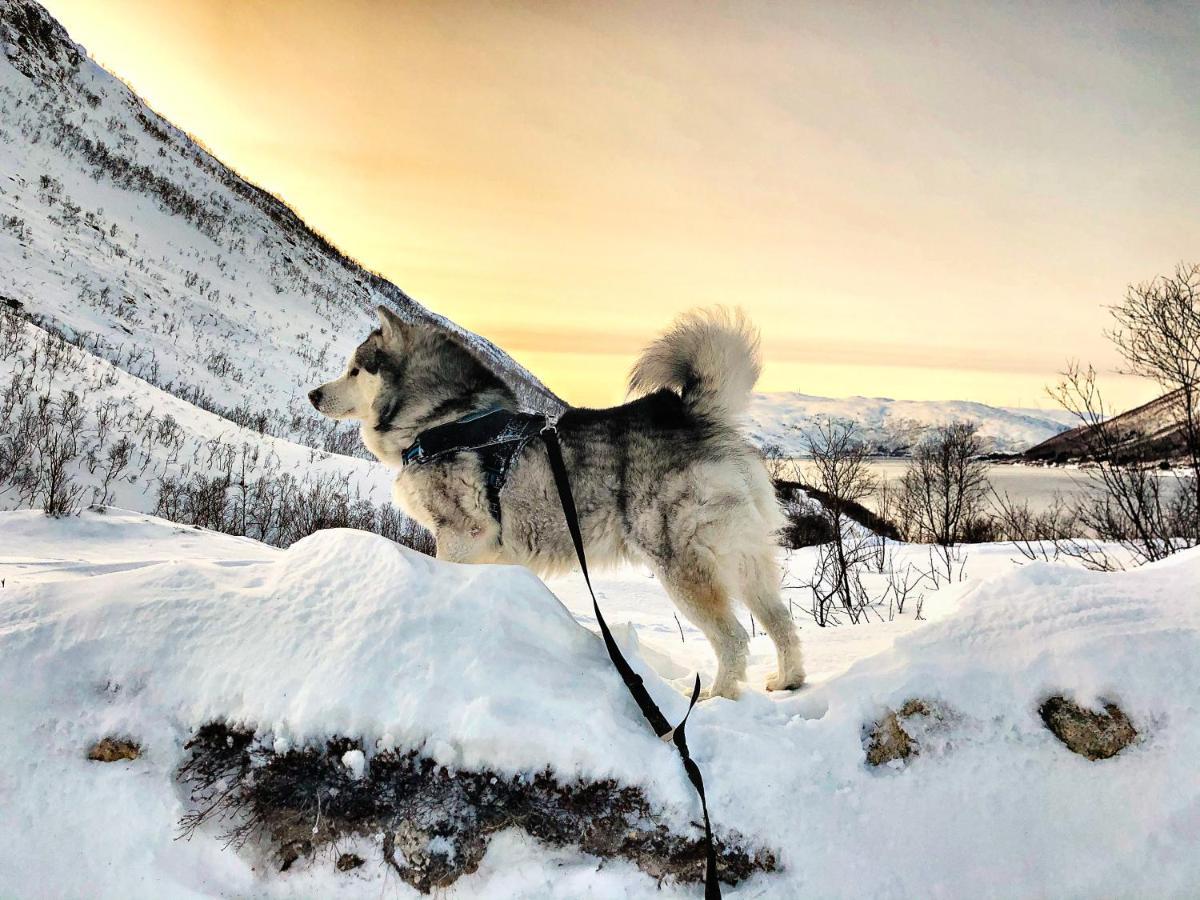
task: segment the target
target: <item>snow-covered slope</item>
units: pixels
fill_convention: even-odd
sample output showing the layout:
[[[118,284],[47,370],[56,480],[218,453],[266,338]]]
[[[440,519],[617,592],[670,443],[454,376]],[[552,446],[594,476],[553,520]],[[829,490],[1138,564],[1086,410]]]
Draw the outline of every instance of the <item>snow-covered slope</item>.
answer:
[[[668,821],[686,826],[697,810],[672,748],[652,738],[607,662],[576,581],[555,580],[567,607],[519,568],[439,564],[362,532],[322,532],[285,551],[139,516],[85,514],[61,521],[19,511],[0,515],[0,716],[0,896],[185,897],[416,896],[377,862],[343,874],[322,854],[283,871],[251,850],[226,849],[211,829],[176,841],[185,799],[174,778],[190,733],[209,718],[229,717],[257,729],[268,746],[293,746],[337,732],[363,737],[368,770],[376,747],[418,748],[441,762],[511,771],[610,776],[650,791]],[[1014,569],[1003,546],[973,548],[970,579],[929,596],[926,623],[909,617],[852,628],[803,630],[813,683],[798,693],[775,697],[751,688],[741,700],[704,702],[692,715],[688,738],[705,773],[715,825],[774,849],[782,868],[725,891],[732,897],[1188,896],[1200,879],[1196,842],[1200,792],[1194,761],[1200,741],[1200,556],[1193,552],[1125,574],[1105,575],[1045,564]],[[511,832],[494,840],[479,870],[444,891],[446,897],[698,897],[698,888],[659,883],[626,863],[606,863]],[[678,628],[660,586],[635,569],[597,579],[602,601],[619,623],[636,600],[632,629],[620,628],[625,646],[673,718],[685,703],[672,689],[687,682],[694,663],[710,678],[711,656],[697,631]],[[1044,728],[1036,710],[1043,699],[1058,692],[1087,705],[1117,702],[1140,732],[1136,742],[1111,759],[1093,763],[1071,753]],[[875,769],[864,761],[864,728],[914,696],[941,710],[907,763]],[[137,737],[144,750],[137,760],[105,764],[86,760],[88,746],[109,733]],[[752,644],[752,675],[761,677],[769,651],[762,638]],[[795,553],[788,567],[798,574],[812,559]]]
[[[1073,415],[1064,411],[998,408],[971,401],[915,401],[860,397],[837,399],[794,393],[755,394],[749,412],[749,434],[756,445],[777,447],[787,456],[802,456],[808,454],[809,442],[806,434],[822,421],[837,420],[855,423],[862,438],[880,455],[905,455],[931,428],[956,422],[974,422],[988,452],[1007,453],[1019,452],[1077,424]]]
[[[390,504],[392,472],[378,462],[326,452],[245,428],[162,390],[0,308],[0,510],[30,507],[65,514],[89,505],[114,505],[286,545],[318,528],[347,523],[407,540],[420,537],[419,530]]]
[[[385,302],[405,316],[435,322],[459,334],[515,385],[527,405],[552,408],[558,401],[536,379],[495,346],[426,310],[393,284],[361,268],[308,228],[285,204],[238,177],[186,135],[153,112],[119,80],[92,62],[45,10],[30,0],[0,0],[0,298],[49,327],[56,328],[120,367],[198,405],[308,445],[348,450],[358,439],[337,438],[306,404],[305,392],[340,369],[352,348],[375,326],[374,306]]]

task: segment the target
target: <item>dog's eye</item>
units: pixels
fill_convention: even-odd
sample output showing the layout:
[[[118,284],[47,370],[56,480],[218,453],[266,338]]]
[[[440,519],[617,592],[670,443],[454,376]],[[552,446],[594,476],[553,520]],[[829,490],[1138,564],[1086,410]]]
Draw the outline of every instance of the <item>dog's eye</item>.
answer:
[[[355,367],[350,370],[349,375],[352,377],[359,375],[359,368]]]

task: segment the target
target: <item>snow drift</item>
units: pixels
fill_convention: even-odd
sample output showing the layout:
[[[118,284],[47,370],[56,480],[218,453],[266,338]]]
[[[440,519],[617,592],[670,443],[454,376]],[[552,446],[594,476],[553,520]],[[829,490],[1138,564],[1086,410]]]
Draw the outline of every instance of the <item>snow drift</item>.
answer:
[[[201,832],[189,841],[175,841],[185,801],[174,779],[187,737],[209,719],[243,722],[284,749],[342,734],[362,736],[367,759],[384,748],[417,749],[450,766],[616,779],[642,788],[673,824],[686,829],[697,811],[675,754],[647,730],[587,624],[581,589],[561,583],[566,608],[538,581],[520,568],[446,565],[405,551],[378,537],[351,531],[321,532],[285,550],[111,511],[55,521],[30,512],[0,514],[0,717],[0,894],[72,896],[408,896],[410,889],[377,864],[342,873],[325,859],[281,873]],[[925,604],[930,621],[802,631],[816,678],[810,688],[783,698],[748,690],[742,701],[702,703],[689,724],[690,743],[705,773],[715,825],[774,851],[781,869],[727,890],[727,896],[1188,896],[1200,880],[1200,779],[1193,764],[1200,741],[1200,559],[1196,551],[1125,574],[1104,575],[1044,564],[1013,569],[999,546],[974,550],[979,572],[1001,572],[940,590]],[[516,833],[494,839],[479,871],[456,882],[449,896],[698,896],[695,886],[659,885],[630,864],[605,864],[571,849],[545,847]],[[685,702],[672,688],[707,651],[693,631],[681,644],[668,601],[641,573],[598,579],[602,603],[637,589],[640,606],[626,648],[673,719]],[[1112,701],[1129,715],[1140,737],[1113,758],[1094,763],[1069,751],[1042,725],[1037,708],[1052,693],[1095,708]],[[946,713],[917,737],[917,754],[885,768],[865,763],[865,734],[884,713],[916,697]],[[105,735],[135,736],[144,752],[132,762],[98,763],[85,759],[89,746]],[[874,651],[836,675],[826,662],[861,636]],[[801,569],[812,562],[801,552],[787,564]]]

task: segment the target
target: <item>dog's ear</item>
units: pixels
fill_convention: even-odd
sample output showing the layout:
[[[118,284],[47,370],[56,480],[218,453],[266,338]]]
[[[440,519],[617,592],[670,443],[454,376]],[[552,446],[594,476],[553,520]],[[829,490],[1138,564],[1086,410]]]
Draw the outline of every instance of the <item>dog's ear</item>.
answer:
[[[410,326],[402,320],[386,306],[381,305],[377,307],[377,312],[381,326],[381,331],[385,344],[394,346],[406,344],[406,335]]]

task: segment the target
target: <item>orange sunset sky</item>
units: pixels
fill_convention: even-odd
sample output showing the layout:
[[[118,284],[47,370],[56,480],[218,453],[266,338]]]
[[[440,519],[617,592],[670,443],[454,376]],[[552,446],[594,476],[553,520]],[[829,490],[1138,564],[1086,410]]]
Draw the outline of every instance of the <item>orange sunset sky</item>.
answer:
[[[974,399],[1001,405],[1050,406],[1043,391],[1070,356],[1116,367],[1101,331],[1126,286],[1200,257],[1200,7],[1193,5],[964,3],[511,3],[204,0],[42,0],[94,57],[242,174],[281,197],[338,246],[427,305],[502,345],[572,403],[605,404],[621,400],[626,370],[639,347],[686,307],[740,303],[763,329],[767,364],[760,389],[932,399]],[[1111,400],[1126,406],[1154,395],[1152,387],[1114,376],[1106,381]]]

